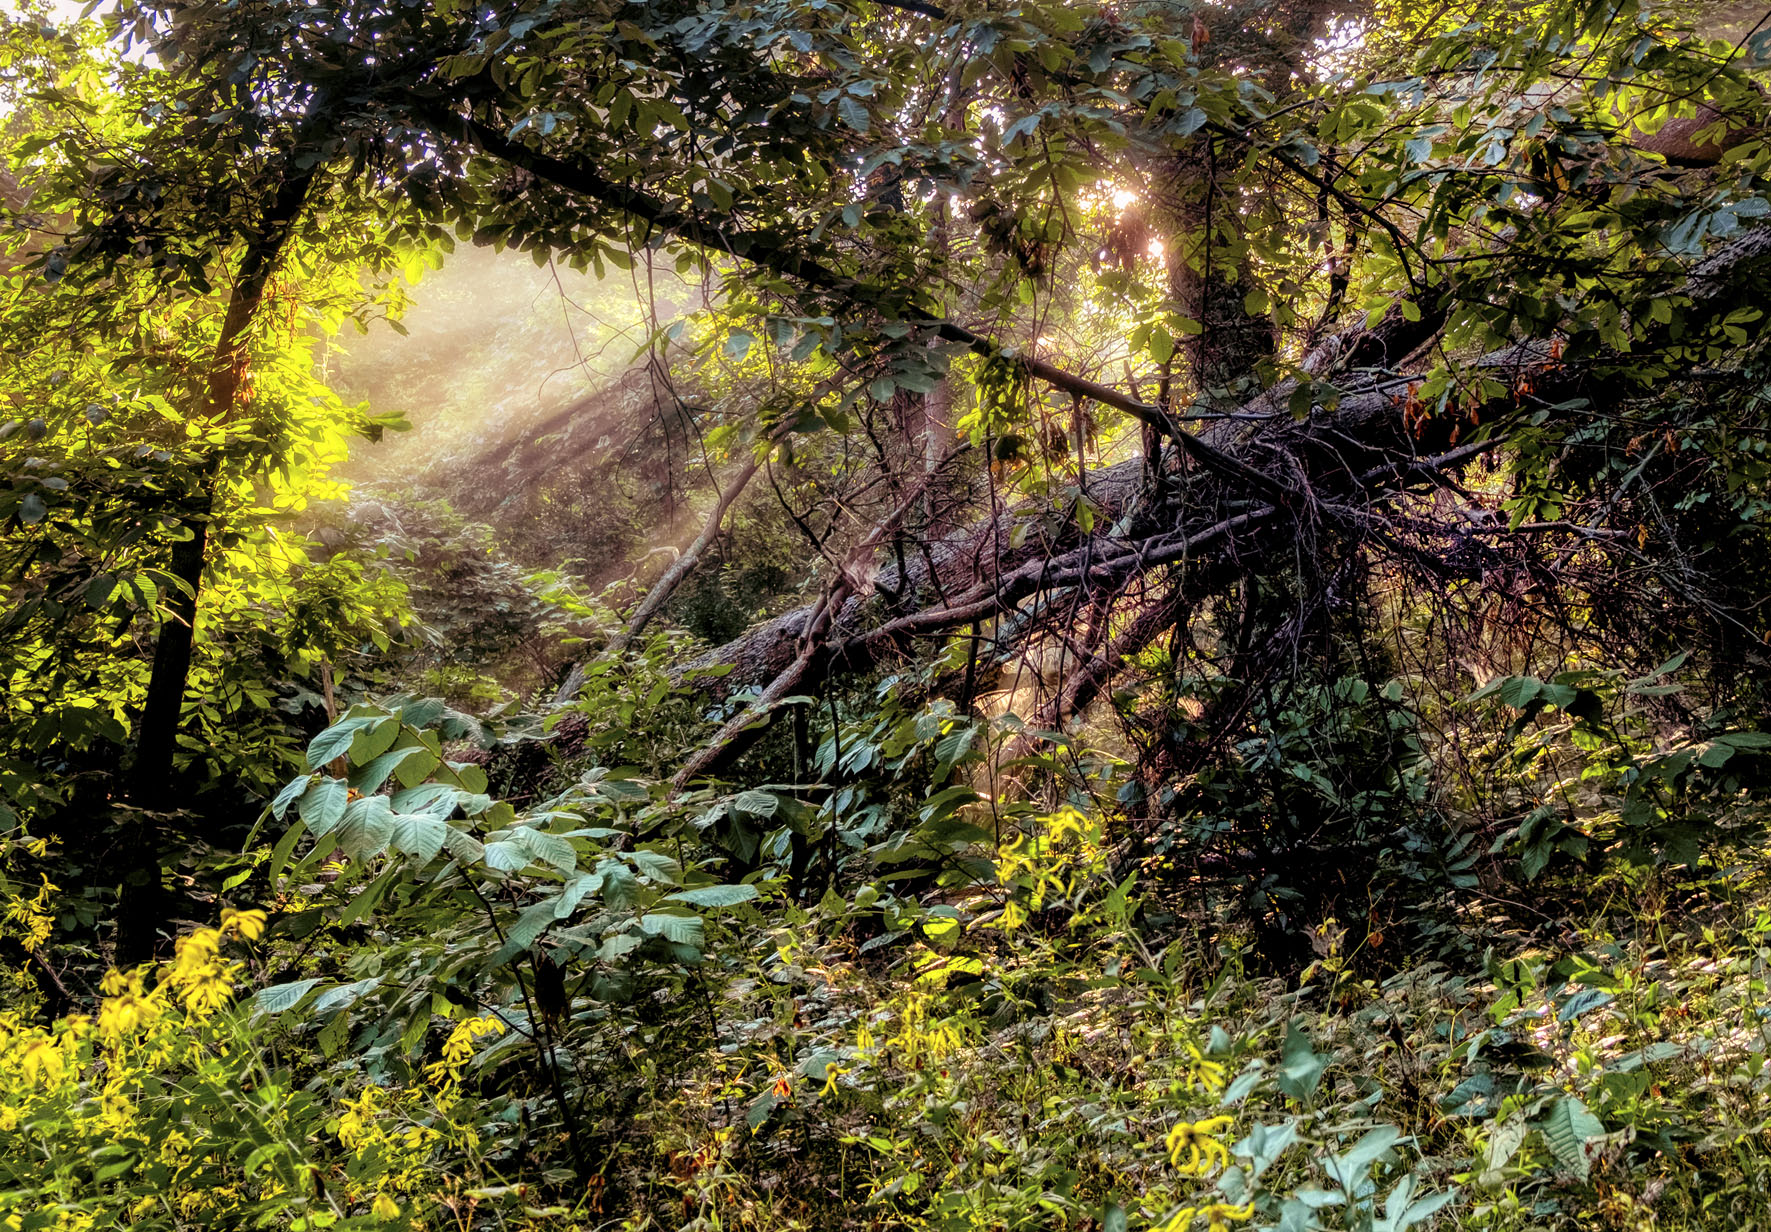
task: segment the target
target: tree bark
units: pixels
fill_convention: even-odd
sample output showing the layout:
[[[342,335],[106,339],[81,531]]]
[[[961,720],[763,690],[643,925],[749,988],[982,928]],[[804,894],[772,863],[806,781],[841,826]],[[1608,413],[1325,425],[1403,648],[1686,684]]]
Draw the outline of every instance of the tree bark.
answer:
[[[132,822],[135,832],[124,845],[125,865],[118,904],[116,952],[119,963],[135,963],[151,957],[156,947],[160,891],[159,848],[162,829],[153,815],[173,810],[179,800],[173,773],[177,739],[192,659],[198,603],[216,503],[221,460],[212,454],[201,467],[199,488],[184,519],[188,536],[174,543],[168,570],[179,585],[168,594],[137,730],[134,758],[126,776],[124,797],[136,812]],[[236,408],[247,361],[249,331],[269,282],[294,231],[318,173],[317,164],[284,180],[269,205],[257,235],[250,239],[237,270],[202,395],[199,422],[224,422]]]

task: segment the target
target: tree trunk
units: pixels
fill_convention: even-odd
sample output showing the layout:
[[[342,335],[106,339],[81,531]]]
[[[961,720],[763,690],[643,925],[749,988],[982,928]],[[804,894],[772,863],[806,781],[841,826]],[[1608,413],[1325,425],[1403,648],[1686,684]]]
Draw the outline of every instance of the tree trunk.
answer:
[[[120,965],[151,958],[162,921],[159,851],[164,833],[157,815],[174,810],[179,799],[174,770],[178,734],[192,658],[197,611],[220,478],[220,457],[211,455],[200,470],[201,479],[184,522],[189,536],[174,543],[168,570],[178,584],[167,597],[137,732],[133,761],[125,774],[124,797],[134,811],[131,837],[123,844],[124,866],[117,915],[116,953]],[[222,423],[234,413],[246,368],[250,329],[269,281],[292,236],[319,170],[317,165],[282,182],[256,236],[250,240],[237,271],[203,391],[199,422]]]

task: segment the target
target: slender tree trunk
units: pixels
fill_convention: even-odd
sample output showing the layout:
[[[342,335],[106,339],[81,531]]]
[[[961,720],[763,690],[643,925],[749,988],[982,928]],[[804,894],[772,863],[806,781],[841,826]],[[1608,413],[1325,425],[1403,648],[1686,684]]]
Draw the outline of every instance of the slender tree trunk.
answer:
[[[134,758],[125,778],[124,796],[135,811],[130,838],[122,844],[125,864],[118,906],[116,951],[119,963],[139,962],[153,956],[161,921],[159,852],[163,828],[155,815],[171,811],[179,801],[173,771],[179,728],[191,664],[199,596],[216,504],[221,458],[212,454],[200,469],[200,484],[184,520],[188,536],[174,544],[168,570],[178,585],[168,595],[137,730]],[[268,284],[293,233],[318,172],[318,164],[285,180],[273,199],[257,235],[250,240],[238,268],[202,395],[199,423],[224,422],[235,410],[246,367],[250,329]]]

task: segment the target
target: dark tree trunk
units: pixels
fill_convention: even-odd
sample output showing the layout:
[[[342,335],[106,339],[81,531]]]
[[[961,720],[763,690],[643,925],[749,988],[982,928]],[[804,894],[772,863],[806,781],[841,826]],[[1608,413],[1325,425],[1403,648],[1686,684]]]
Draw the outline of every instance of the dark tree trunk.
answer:
[[[179,797],[173,767],[192,657],[198,604],[216,505],[220,458],[212,455],[204,464],[184,523],[189,535],[173,545],[168,571],[180,584],[167,595],[167,615],[160,626],[147,690],[138,723],[134,757],[126,772],[124,796],[131,808],[126,839],[119,845],[122,875],[117,915],[116,954],[119,965],[143,961],[154,955],[163,921],[160,856],[166,834],[163,816],[177,808]],[[224,423],[235,411],[246,367],[250,330],[266,288],[294,232],[319,170],[315,167],[284,180],[240,261],[202,395],[199,422]]]

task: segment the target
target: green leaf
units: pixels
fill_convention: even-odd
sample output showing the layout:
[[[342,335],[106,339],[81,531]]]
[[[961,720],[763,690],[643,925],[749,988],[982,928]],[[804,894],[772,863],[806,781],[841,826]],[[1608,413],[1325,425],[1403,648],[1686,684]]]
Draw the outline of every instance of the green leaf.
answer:
[[[1259,1060],[1250,1063],[1231,1083],[1220,1100],[1220,1106],[1232,1108],[1250,1095],[1268,1072]]]
[[[391,805],[395,812],[405,814],[428,814],[446,820],[455,810],[459,793],[457,789],[447,784],[433,782],[416,786],[394,793],[391,798]]]
[[[1298,1129],[1296,1120],[1289,1120],[1280,1125],[1255,1125],[1247,1136],[1233,1146],[1233,1154],[1250,1160],[1249,1180],[1257,1180],[1279,1157],[1288,1148],[1297,1141]]]
[[[1308,1036],[1301,1031],[1295,1020],[1288,1024],[1279,1071],[1278,1086],[1283,1093],[1302,1102],[1312,1097],[1332,1058],[1313,1052]]]
[[[318,770],[342,754],[348,751],[357,732],[375,720],[374,716],[358,716],[344,719],[328,728],[313,739],[308,748],[306,756],[310,769]]]
[[[426,747],[415,744],[380,754],[353,772],[350,778],[350,785],[362,794],[378,791],[394,771],[399,771],[401,785],[411,787],[422,781],[439,763],[440,759]]]
[[[779,798],[772,793],[756,790],[747,790],[738,794],[732,801],[733,807],[753,817],[772,817],[779,806]]]
[[[1569,998],[1558,1011],[1557,1018],[1559,1022],[1566,1023],[1586,1013],[1612,1002],[1615,998],[1615,994],[1597,989],[1588,988]]]
[[[1412,1173],[1401,1178],[1385,1200],[1385,1218],[1373,1221],[1372,1232],[1402,1232],[1428,1219],[1455,1196],[1455,1191],[1445,1191],[1417,1200],[1413,1197],[1418,1182]]]
[[[310,1012],[316,1015],[323,1014],[352,1005],[366,993],[378,987],[381,982],[380,977],[372,976],[329,989],[315,999]]]
[[[556,919],[565,919],[573,913],[584,898],[597,892],[601,888],[604,878],[600,872],[592,872],[578,875],[563,888],[555,905],[554,912]]]
[[[700,908],[716,908],[732,906],[758,898],[757,888],[750,884],[722,884],[685,890],[667,895],[667,900],[680,901]]]
[[[566,872],[576,871],[578,854],[569,841],[556,835],[528,826],[519,826],[511,831],[508,840],[531,854],[534,858]]]
[[[746,1114],[746,1124],[753,1131],[759,1129],[768,1119],[770,1115],[783,1101],[771,1090],[766,1090],[751,1103]]]
[[[444,844],[452,858],[464,864],[478,863],[485,859],[486,849],[476,837],[450,825],[445,833]]]
[[[680,884],[682,870],[675,860],[662,853],[640,848],[626,854],[626,858],[634,865],[646,881],[656,884]]]
[[[281,1013],[293,1008],[301,1002],[313,988],[322,982],[320,978],[316,977],[267,987],[259,991],[254,998],[255,1008],[267,1013]]]
[[[597,960],[606,963],[615,961],[636,949],[642,944],[642,938],[632,933],[622,933],[605,938],[597,952]]]
[[[1390,1150],[1401,1137],[1401,1131],[1394,1126],[1384,1125],[1371,1130],[1343,1155],[1323,1161],[1324,1170],[1328,1176],[1348,1192],[1356,1192],[1363,1183],[1372,1164]]]
[[[266,871],[268,881],[275,886],[295,846],[307,831],[306,825],[298,821],[287,830],[274,847]]]
[[[367,796],[350,802],[337,831],[336,842],[347,855],[359,860],[378,854],[385,849],[393,834],[394,821],[387,798],[383,796]]]
[[[1577,1096],[1563,1095],[1555,1100],[1545,1112],[1532,1123],[1543,1135],[1546,1144],[1559,1164],[1585,1183],[1589,1177],[1591,1160],[1585,1149],[1587,1143],[1606,1134],[1604,1126]]]
[[[869,131],[870,121],[867,110],[854,98],[844,94],[837,102],[837,110],[844,123],[858,133],[865,134]]]
[[[529,853],[524,847],[513,841],[507,840],[499,840],[485,844],[483,851],[483,859],[486,865],[494,870],[506,872],[517,872],[527,867],[531,860]]]
[[[418,864],[427,864],[438,855],[446,838],[449,827],[446,822],[432,815],[396,813],[392,817],[393,826],[390,836],[391,845],[397,850],[413,857]]]
[[[309,831],[317,838],[330,833],[344,817],[349,803],[347,786],[343,780],[324,778],[314,781],[298,802],[296,810]]]
[[[533,945],[554,922],[556,918],[557,897],[551,896],[526,908],[506,932],[506,948],[526,949]]]
[[[704,936],[704,924],[699,916],[657,912],[645,914],[640,921],[641,929],[650,935],[659,936],[682,945],[699,946]]]
[[[315,776],[311,774],[296,778],[284,787],[273,800],[270,806],[272,816],[280,820],[290,806],[306,792],[315,780]]]

